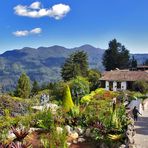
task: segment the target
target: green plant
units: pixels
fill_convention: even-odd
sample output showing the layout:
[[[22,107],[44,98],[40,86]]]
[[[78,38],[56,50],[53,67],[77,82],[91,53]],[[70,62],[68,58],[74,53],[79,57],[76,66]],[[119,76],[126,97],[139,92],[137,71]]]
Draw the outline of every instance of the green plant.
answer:
[[[65,88],[63,100],[63,107],[66,112],[69,112],[74,106],[73,100],[72,99],[70,90],[68,84]]]
[[[148,91],[148,86],[147,82],[143,81],[145,80],[141,80],[139,81],[135,81],[133,84],[133,90],[138,91],[142,93],[147,93]]]
[[[49,136],[45,135],[47,136],[42,136],[41,138],[41,142],[44,148],[68,148],[67,143],[67,135],[65,130],[64,129],[62,133],[58,133],[55,126],[52,127],[52,128]]]
[[[23,141],[23,140],[29,133],[29,131],[27,130],[21,130],[23,129],[18,130],[12,126],[12,128],[11,126],[12,131],[16,137],[14,140],[15,141],[21,141],[19,142]]]
[[[89,94],[90,90],[89,87],[89,83],[86,78],[78,76],[79,77],[77,77],[74,79],[70,81],[70,87],[73,99],[76,105],[79,105],[79,103],[82,97],[88,94]]]
[[[54,122],[52,114],[50,110],[46,110],[46,109],[43,111],[41,111],[37,113],[34,117],[35,123],[36,121],[36,126],[40,128],[42,128],[46,130],[50,130],[53,124],[53,120]]]

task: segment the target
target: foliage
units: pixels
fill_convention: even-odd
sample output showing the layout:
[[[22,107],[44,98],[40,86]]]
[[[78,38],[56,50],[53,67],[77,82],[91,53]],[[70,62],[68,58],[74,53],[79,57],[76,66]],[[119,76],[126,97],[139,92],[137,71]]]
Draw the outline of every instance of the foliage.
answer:
[[[148,66],[148,59],[146,59],[144,63],[144,65]]]
[[[31,87],[30,86],[30,80],[28,76],[24,73],[20,76],[20,77],[18,81],[17,87],[15,93],[16,96],[23,98],[28,98],[30,94]]]
[[[1,107],[0,113],[1,115],[5,115],[4,114],[6,108],[9,112],[11,116],[22,115],[23,115],[28,112],[29,108],[32,104],[32,101],[28,99],[27,101],[27,99],[23,99],[18,97],[14,97],[7,95],[1,95],[0,98],[0,109]]]
[[[133,84],[133,89],[134,91],[138,91],[142,93],[147,93],[148,91],[148,83],[142,80],[138,80],[140,81],[135,81]]]
[[[37,113],[34,117],[35,123],[36,121],[36,126],[40,128],[42,128],[46,130],[50,130],[53,125],[53,120],[54,122],[53,117],[50,110],[44,109],[46,110]]]
[[[61,75],[64,81],[68,81],[72,79],[77,77],[78,76],[87,76],[88,66],[88,60],[87,53],[86,53],[83,51],[77,51],[73,53],[72,53],[66,60],[64,64],[61,69]]]
[[[50,91],[50,97],[53,99],[55,99],[59,101],[60,100],[62,100],[64,94],[64,90],[66,86],[66,85],[67,84],[62,81],[58,81],[60,82],[50,83],[49,89]]]
[[[134,57],[133,55],[132,58],[130,61],[130,68],[133,69],[137,68],[137,61]]]
[[[107,71],[117,69],[115,68],[124,69],[129,67],[129,57],[130,59],[129,51],[120,43],[116,41],[118,40],[114,39],[113,40],[109,42],[109,47],[105,52],[103,56],[103,62],[102,62],[105,67],[105,68]]]
[[[12,129],[11,127],[12,131],[16,137],[15,141],[20,141],[21,142],[29,133],[29,131],[27,130],[20,129],[20,130],[15,129],[12,125]]]
[[[40,88],[38,82],[35,80],[32,85],[31,93],[34,97],[35,94],[36,96]]]
[[[42,143],[44,148],[50,148],[48,147],[53,148],[68,148],[67,143],[67,135],[65,130],[62,131],[62,133],[58,133],[55,126],[52,127],[52,128],[49,136],[42,136],[41,140],[41,144]]]
[[[64,91],[63,102],[63,107],[66,112],[69,112],[74,106],[73,100],[72,99],[70,90],[68,85],[67,84]]]
[[[90,90],[89,89],[89,82],[87,81],[88,80],[82,77],[78,76],[78,77],[74,79],[69,82],[71,91],[72,92],[72,96],[75,103],[76,104],[78,105],[80,101],[81,98],[87,94],[89,94]]]
[[[88,77],[87,75],[88,79],[88,80],[90,83],[90,89],[91,91],[97,89],[98,88],[100,84],[99,79],[101,75],[102,74],[98,71],[94,69],[92,69],[88,71]]]

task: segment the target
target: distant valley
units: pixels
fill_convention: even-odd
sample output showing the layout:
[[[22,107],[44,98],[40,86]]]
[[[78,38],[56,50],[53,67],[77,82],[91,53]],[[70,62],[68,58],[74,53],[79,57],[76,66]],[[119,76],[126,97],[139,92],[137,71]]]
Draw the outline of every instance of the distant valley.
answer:
[[[90,68],[96,68],[102,71],[104,70],[102,63],[102,56],[104,52],[104,50],[99,48],[96,48],[90,45],[85,45],[78,47],[69,49],[61,46],[42,47],[36,48],[38,49],[26,47],[22,49],[18,50],[14,50],[8,51],[0,55],[0,80],[1,88],[4,91],[10,90],[15,88],[17,81],[19,77],[22,72],[26,72],[32,81],[35,80],[39,81],[39,83],[56,81],[61,79],[60,74],[60,68],[63,63],[68,56],[69,55],[73,52],[77,50],[84,50],[88,55],[89,64]],[[137,59],[139,64],[143,63],[147,58],[148,60],[148,54],[134,54],[135,58]]]

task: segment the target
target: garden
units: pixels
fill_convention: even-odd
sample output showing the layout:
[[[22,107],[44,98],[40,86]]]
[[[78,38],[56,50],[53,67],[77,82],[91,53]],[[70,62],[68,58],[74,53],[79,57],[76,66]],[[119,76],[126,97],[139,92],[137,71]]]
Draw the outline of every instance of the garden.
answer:
[[[0,125],[0,130],[1,134],[0,138],[1,142],[1,147],[31,147],[38,148],[36,147],[55,148],[69,148],[67,147],[75,148],[75,146],[88,147],[118,147],[125,142],[126,138],[125,133],[129,121],[126,115],[125,107],[123,104],[123,94],[119,92],[113,92],[104,90],[100,88],[95,90],[88,93],[89,91],[88,85],[82,84],[86,81],[79,77],[75,80],[74,80],[67,84],[63,83],[64,85],[59,84],[60,86],[62,100],[54,100],[54,92],[48,90],[44,90],[43,92],[52,94],[52,98],[49,102],[58,106],[54,111],[45,104],[43,110],[36,110],[32,109],[33,103],[39,104],[39,100],[40,92],[36,95],[34,99],[23,99],[14,97],[7,100],[11,100],[11,107],[15,105],[15,108],[6,107],[10,109],[3,109],[3,116],[1,116]],[[19,104],[23,104],[24,112],[19,111],[19,114],[14,114],[14,112]],[[115,106],[113,104],[113,98],[117,98]],[[5,101],[5,104],[8,104],[8,102]],[[2,96],[7,98],[9,96]],[[77,84],[81,83],[81,85]]]

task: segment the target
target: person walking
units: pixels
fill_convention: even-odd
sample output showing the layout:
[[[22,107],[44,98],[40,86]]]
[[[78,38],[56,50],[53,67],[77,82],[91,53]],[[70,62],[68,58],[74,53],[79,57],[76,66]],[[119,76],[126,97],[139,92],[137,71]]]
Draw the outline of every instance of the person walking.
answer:
[[[139,111],[136,106],[135,106],[133,110],[132,111],[134,117],[134,121],[137,121],[138,119],[138,114],[142,115]]]

